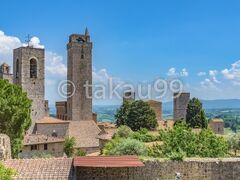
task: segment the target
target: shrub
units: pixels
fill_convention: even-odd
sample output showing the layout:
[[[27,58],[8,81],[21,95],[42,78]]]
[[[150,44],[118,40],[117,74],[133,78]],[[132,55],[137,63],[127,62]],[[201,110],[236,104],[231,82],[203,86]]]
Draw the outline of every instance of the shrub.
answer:
[[[171,152],[167,154],[167,157],[171,160],[177,161],[181,161],[185,158],[183,157],[186,157],[186,153],[180,149],[179,150],[178,152],[174,151],[171,151]]]
[[[140,129],[139,131],[132,133],[131,138],[144,142],[153,142],[159,139],[160,138],[149,134],[148,135],[148,130],[144,128]]]
[[[110,142],[106,144],[103,151],[105,155],[131,155],[146,156],[147,154],[147,149],[145,145],[141,142],[137,140],[128,138],[126,139],[117,139],[113,140]]]
[[[120,126],[115,133],[113,137],[114,138],[127,138],[131,136],[133,132],[132,131],[128,126],[122,125],[124,126]]]
[[[234,151],[235,157],[237,155],[237,151],[240,150],[240,134],[235,134],[228,137],[228,144],[230,149]]]
[[[83,150],[79,148],[78,148],[75,153],[75,156],[86,156],[86,152]]]
[[[12,177],[17,173],[11,169],[6,167],[1,163],[0,164],[0,180],[12,180]]]
[[[72,157],[74,154],[74,146],[76,145],[76,141],[74,137],[69,137],[65,139],[64,146],[64,150],[65,154],[69,157]]]

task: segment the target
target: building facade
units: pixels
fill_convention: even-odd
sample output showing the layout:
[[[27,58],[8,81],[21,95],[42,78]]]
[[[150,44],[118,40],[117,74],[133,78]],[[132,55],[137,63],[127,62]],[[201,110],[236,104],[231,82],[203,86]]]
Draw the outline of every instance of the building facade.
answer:
[[[68,61],[67,80],[72,83],[68,87],[68,94],[69,96],[67,100],[67,105],[68,119],[73,121],[92,120],[92,86],[91,88],[92,82],[92,41],[91,43],[90,38],[87,28],[84,35],[80,34],[74,34],[70,35],[68,45],[67,43]],[[91,85],[86,88],[86,84]]]
[[[0,79],[7,79],[11,84],[13,81],[13,76],[10,72],[10,66],[8,64],[4,63],[0,66]]]
[[[27,47],[21,47],[13,50],[13,82],[18,85],[22,87],[25,92],[27,92],[28,98],[32,100],[32,106],[31,113],[32,123],[29,132],[32,132],[34,128],[35,124],[36,121],[42,119],[45,115],[45,87],[44,83],[45,77],[44,67],[45,59],[44,49],[34,48],[29,46]]]

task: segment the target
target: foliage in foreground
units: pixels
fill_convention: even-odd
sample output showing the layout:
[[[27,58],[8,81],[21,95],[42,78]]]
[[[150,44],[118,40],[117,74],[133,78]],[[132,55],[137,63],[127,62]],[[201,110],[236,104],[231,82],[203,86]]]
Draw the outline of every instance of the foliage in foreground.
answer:
[[[0,132],[6,134],[10,137],[12,153],[13,157],[17,157],[19,153],[22,148],[22,141],[24,137],[24,134],[30,126],[31,124],[31,100],[28,99],[27,94],[28,93],[23,92],[21,87],[18,86],[10,83],[6,80],[0,80]]]
[[[12,180],[12,177],[16,174],[15,171],[12,170],[12,169],[5,167],[1,162],[0,164],[0,180]]]
[[[134,131],[140,130],[142,128],[150,129],[154,129],[158,126],[157,125],[156,115],[153,109],[151,109],[148,103],[141,100],[136,100],[138,101],[130,102],[124,102],[120,108],[117,112],[115,116],[116,120],[117,119],[116,123],[118,127],[122,125],[126,125],[132,129]]]
[[[228,150],[228,146],[226,141],[223,138],[216,135],[209,129],[202,129],[202,130],[199,134],[193,133],[191,128],[190,128],[184,123],[183,123],[176,125],[173,129],[166,131],[162,131],[160,132],[160,136],[163,142],[163,144],[161,147],[163,154],[167,157],[171,158],[174,153],[176,154],[180,154],[181,157],[184,153],[186,157],[223,157],[227,154]]]
[[[240,134],[238,133],[239,134],[234,134],[229,136],[228,139],[228,144],[230,149],[234,151],[234,155],[237,156],[237,151],[239,151],[240,149]]]

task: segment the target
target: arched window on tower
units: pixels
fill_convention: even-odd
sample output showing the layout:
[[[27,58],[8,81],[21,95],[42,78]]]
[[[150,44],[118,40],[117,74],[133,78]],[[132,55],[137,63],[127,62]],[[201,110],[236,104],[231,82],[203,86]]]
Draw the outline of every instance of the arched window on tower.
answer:
[[[19,59],[17,59],[16,62],[16,74],[15,75],[17,79],[19,76]]]
[[[82,48],[81,53],[81,59],[84,59],[84,50]]]
[[[30,78],[37,78],[37,63],[36,59],[31,59],[30,62]]]

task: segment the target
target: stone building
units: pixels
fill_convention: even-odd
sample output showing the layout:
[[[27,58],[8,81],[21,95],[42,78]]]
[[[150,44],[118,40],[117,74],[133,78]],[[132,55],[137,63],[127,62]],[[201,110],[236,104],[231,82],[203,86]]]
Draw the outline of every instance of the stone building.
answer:
[[[174,121],[181,120],[181,119],[185,119],[186,117],[186,113],[188,104],[190,100],[190,93],[184,92],[180,93],[174,93],[174,113],[173,111],[174,117]]]
[[[157,121],[161,121],[162,119],[162,102],[157,101],[153,100],[150,100],[146,102],[149,104],[149,105],[154,111],[155,112]]]
[[[218,118],[214,118],[209,121],[209,126],[208,124],[209,128],[210,128],[212,129],[214,133],[219,134],[224,134],[224,123],[223,119]]]
[[[68,116],[67,111],[67,101],[58,101],[60,102],[56,102],[56,117],[59,119],[64,120],[68,120],[68,118],[67,114]]]
[[[13,50],[13,71],[14,73],[13,78],[13,82],[16,84],[21,86],[26,93],[27,91],[28,99],[29,97],[32,101],[32,108],[31,113],[32,123],[29,132],[32,132],[34,128],[35,124],[36,121],[42,119],[45,115],[45,87],[44,82],[45,78],[44,65],[45,57],[44,53],[44,49],[35,48],[29,46],[25,47],[21,47]]]
[[[91,88],[92,82],[92,43],[90,40],[90,36],[86,28],[84,35],[80,34],[74,34],[70,35],[69,39],[69,43],[67,45],[68,58],[68,62],[67,79],[74,84],[68,87],[68,94],[70,95],[67,100],[67,105],[68,119],[75,121],[86,120],[92,120],[92,86]],[[87,88],[86,85],[90,85]]]
[[[0,161],[2,160],[11,159],[11,151],[10,138],[5,134],[0,134]]]
[[[13,81],[13,74],[9,73],[12,72],[10,70],[10,66],[8,64],[4,63],[0,66],[0,79],[7,79],[11,84]]]
[[[24,158],[32,158],[37,155],[45,154],[49,154],[55,157],[63,157],[64,155],[64,138],[57,137],[53,136],[49,136],[41,134],[29,134],[24,137],[22,152],[19,155],[19,157]]]

